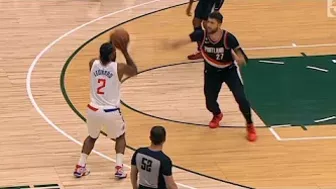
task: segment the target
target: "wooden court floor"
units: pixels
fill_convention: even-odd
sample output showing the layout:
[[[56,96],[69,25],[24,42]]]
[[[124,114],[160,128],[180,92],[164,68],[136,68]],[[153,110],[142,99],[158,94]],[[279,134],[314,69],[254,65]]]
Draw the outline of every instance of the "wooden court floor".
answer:
[[[86,107],[88,100],[88,61],[97,55],[99,45],[107,40],[110,31],[102,32],[119,24],[131,33],[131,52],[141,71],[170,64],[186,62],[186,55],[195,51],[195,45],[190,45],[178,50],[169,49],[169,43],[173,40],[186,36],[192,30],[190,17],[184,16],[185,5],[158,11],[185,2],[180,0],[168,1],[128,0],[123,2],[99,1],[16,1],[0,1],[1,38],[0,43],[0,81],[2,85],[0,96],[2,107],[0,117],[2,136],[0,140],[0,187],[22,185],[57,184],[62,188],[130,188],[129,180],[117,181],[112,178],[113,172],[114,143],[103,136],[97,143],[96,152],[89,159],[89,166],[93,172],[90,176],[79,180],[72,178],[72,172],[79,155],[81,142],[87,135],[85,123]],[[265,127],[262,116],[254,112],[254,118],[258,127],[259,140],[255,143],[249,143],[244,138],[243,121],[229,92],[224,88],[220,98],[226,116],[223,125],[230,126],[214,130],[188,123],[205,124],[209,118],[204,106],[202,93],[202,63],[176,65],[147,71],[125,81],[123,85],[123,101],[128,105],[121,107],[128,126],[127,135],[128,146],[135,148],[148,144],[148,131],[154,125],[164,125],[169,133],[165,150],[172,158],[175,165],[175,178],[181,188],[214,188],[327,189],[336,188],[335,175],[336,168],[334,163],[336,130],[333,124],[314,126],[309,126],[306,131],[299,127]],[[260,0],[248,1],[227,0],[222,11],[225,17],[224,27],[237,36],[250,58],[261,59],[276,57],[300,56],[303,51],[307,56],[335,54],[336,46],[336,19],[327,17],[325,1],[319,0],[291,1]],[[129,164],[133,150],[127,149],[125,163]],[[331,64],[328,74],[332,74],[333,68]],[[152,116],[168,119],[163,120]]]

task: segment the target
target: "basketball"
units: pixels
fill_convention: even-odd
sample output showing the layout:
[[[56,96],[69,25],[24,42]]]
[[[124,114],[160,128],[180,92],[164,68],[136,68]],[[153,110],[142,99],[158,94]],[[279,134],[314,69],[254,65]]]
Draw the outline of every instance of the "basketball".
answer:
[[[119,49],[121,48],[121,44],[125,44],[127,46],[129,42],[129,35],[127,31],[122,28],[119,28],[112,32],[110,36],[110,40],[115,47]]]

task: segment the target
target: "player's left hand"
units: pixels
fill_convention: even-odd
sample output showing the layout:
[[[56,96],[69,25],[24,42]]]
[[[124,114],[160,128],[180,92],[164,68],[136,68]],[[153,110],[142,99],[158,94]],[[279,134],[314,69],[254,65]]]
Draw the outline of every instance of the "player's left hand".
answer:
[[[233,58],[238,64],[239,67],[246,65],[245,61],[240,59],[243,58],[244,60],[244,57],[239,57],[233,49],[231,49],[231,53]]]

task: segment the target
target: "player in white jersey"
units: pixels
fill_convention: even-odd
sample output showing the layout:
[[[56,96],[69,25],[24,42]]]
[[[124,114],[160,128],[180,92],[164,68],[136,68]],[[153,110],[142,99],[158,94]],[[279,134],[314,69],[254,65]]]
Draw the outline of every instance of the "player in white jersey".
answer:
[[[90,95],[91,101],[88,105],[87,124],[89,136],[85,139],[79,161],[74,172],[74,176],[79,178],[80,177],[88,175],[90,173],[86,166],[87,158],[91,152],[97,139],[99,136],[102,125],[106,126],[108,137],[116,140],[115,146],[116,154],[116,170],[115,177],[120,178],[126,178],[127,176],[123,169],[123,155],[126,147],[125,132],[125,124],[119,108],[120,104],[120,92],[121,80],[124,75],[133,76],[137,74],[137,67],[127,51],[127,44],[122,44],[120,48],[128,64],[116,63],[116,47],[111,43],[103,43],[100,48],[100,58],[91,60],[89,64],[90,68]]]

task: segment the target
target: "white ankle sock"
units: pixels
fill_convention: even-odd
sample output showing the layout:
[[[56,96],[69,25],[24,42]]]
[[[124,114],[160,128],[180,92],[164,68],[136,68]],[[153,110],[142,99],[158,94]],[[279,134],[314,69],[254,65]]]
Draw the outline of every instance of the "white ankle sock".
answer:
[[[85,166],[87,161],[88,155],[84,153],[81,153],[81,154],[78,164],[79,165],[83,167]]]
[[[122,167],[123,165],[123,157],[124,155],[120,153],[117,153],[116,156],[116,166],[118,166]]]

